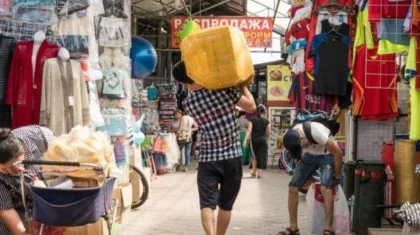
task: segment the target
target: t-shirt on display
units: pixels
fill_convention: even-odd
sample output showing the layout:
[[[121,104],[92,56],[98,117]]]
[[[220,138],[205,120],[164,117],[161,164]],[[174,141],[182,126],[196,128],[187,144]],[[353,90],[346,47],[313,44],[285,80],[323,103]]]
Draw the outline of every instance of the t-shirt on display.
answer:
[[[347,80],[349,73],[348,57],[350,38],[344,35],[337,35],[324,33],[314,36],[310,50],[310,56],[315,56],[314,61],[315,67],[314,69],[315,81],[314,94],[327,95],[344,96],[346,93]]]

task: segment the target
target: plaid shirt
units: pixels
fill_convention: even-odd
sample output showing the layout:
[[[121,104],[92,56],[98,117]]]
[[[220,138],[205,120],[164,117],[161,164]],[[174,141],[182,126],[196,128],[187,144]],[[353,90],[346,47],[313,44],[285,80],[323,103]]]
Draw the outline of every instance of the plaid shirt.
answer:
[[[239,133],[239,126],[235,112],[235,105],[242,96],[241,92],[233,88],[226,88],[228,89],[214,90],[203,89],[190,93],[188,96],[183,102],[183,106],[186,112],[195,120],[199,127],[201,138],[199,156],[199,162],[203,162],[216,161],[239,157],[242,155]]]

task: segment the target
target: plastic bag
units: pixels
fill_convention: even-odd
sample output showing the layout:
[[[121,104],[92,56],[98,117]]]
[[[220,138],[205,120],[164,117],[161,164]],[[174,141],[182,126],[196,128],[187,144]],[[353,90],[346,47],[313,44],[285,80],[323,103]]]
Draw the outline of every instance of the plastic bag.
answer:
[[[69,134],[65,134],[60,136],[51,142],[49,145],[48,151],[44,154],[44,160],[52,161],[78,162],[83,163],[90,163],[102,166],[106,174],[108,174],[110,169],[115,163],[113,148],[106,134],[98,132],[93,132],[87,127],[82,127],[78,126],[73,128]],[[77,178],[95,178],[99,175],[90,167],[79,167],[80,171],[74,171],[75,167],[49,166],[43,166],[43,170],[47,171],[46,175],[57,176],[64,175]]]
[[[325,228],[326,220],[324,204],[318,200],[315,199],[315,185],[312,185],[309,189],[306,198],[309,213],[308,214],[309,219],[308,228],[308,235],[318,235],[322,234]],[[339,185],[337,192],[335,196],[334,207],[334,214],[333,225],[334,231],[336,235],[350,235],[350,217],[348,205],[343,189]]]

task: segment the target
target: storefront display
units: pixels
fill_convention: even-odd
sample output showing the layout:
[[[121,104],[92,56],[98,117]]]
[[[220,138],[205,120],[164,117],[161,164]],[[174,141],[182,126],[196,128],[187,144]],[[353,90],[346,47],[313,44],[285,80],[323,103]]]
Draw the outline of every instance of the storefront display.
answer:
[[[269,107],[269,120],[271,129],[271,133],[268,142],[268,153],[269,159],[268,161],[269,165],[276,166],[278,165],[279,158],[283,151],[282,147],[281,142],[282,137],[290,127],[294,119],[295,115],[295,111],[293,108],[289,108]]]

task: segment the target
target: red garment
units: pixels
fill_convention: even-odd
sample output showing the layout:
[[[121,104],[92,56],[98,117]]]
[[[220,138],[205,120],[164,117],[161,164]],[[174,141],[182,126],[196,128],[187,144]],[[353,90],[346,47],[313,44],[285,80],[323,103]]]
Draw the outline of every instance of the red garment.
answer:
[[[369,0],[368,9],[368,20],[371,22],[381,22],[379,21],[383,18],[398,19],[405,19],[411,5],[411,0],[392,2],[387,1],[389,0]]]
[[[388,0],[381,0],[383,1],[382,6],[383,17],[385,18],[398,19],[405,19],[411,5],[411,1],[410,0],[398,2],[388,2]]]
[[[42,87],[43,66],[46,59],[57,57],[59,49],[58,45],[49,43],[45,41],[41,44],[37,54],[35,72],[33,77],[32,58],[32,53],[34,45],[34,41],[26,41],[17,43],[14,53],[10,69],[8,82],[6,103],[12,106],[12,129],[28,125],[39,124],[40,111]]]
[[[360,116],[364,119],[381,120],[398,117],[398,113],[397,82],[395,55],[394,54],[384,55],[377,55],[377,48],[371,49],[368,50],[365,45],[361,45],[356,49],[355,62],[353,70],[354,79],[353,80],[353,114],[356,116]]]
[[[311,22],[309,18],[304,18],[292,24],[289,28],[286,34],[286,38],[285,41],[287,45],[290,45],[291,43],[291,38],[292,36],[295,40],[302,39],[308,39],[309,33],[309,27]]]
[[[375,22],[376,23],[380,22],[381,19],[383,14],[382,11],[382,0],[369,0],[368,7],[367,5],[368,11],[368,20],[373,23]]]
[[[320,110],[330,112],[333,108],[338,102],[338,98],[334,96],[322,95],[317,95],[313,94],[313,89],[314,85],[312,79],[308,78],[307,73],[304,72],[293,76],[292,85],[288,95],[288,98],[291,104],[294,104],[296,110],[302,109],[315,110]]]
[[[304,8],[305,6],[304,4],[300,3],[292,6],[291,7],[289,11],[291,20],[292,19],[293,19],[295,15],[298,10]]]

